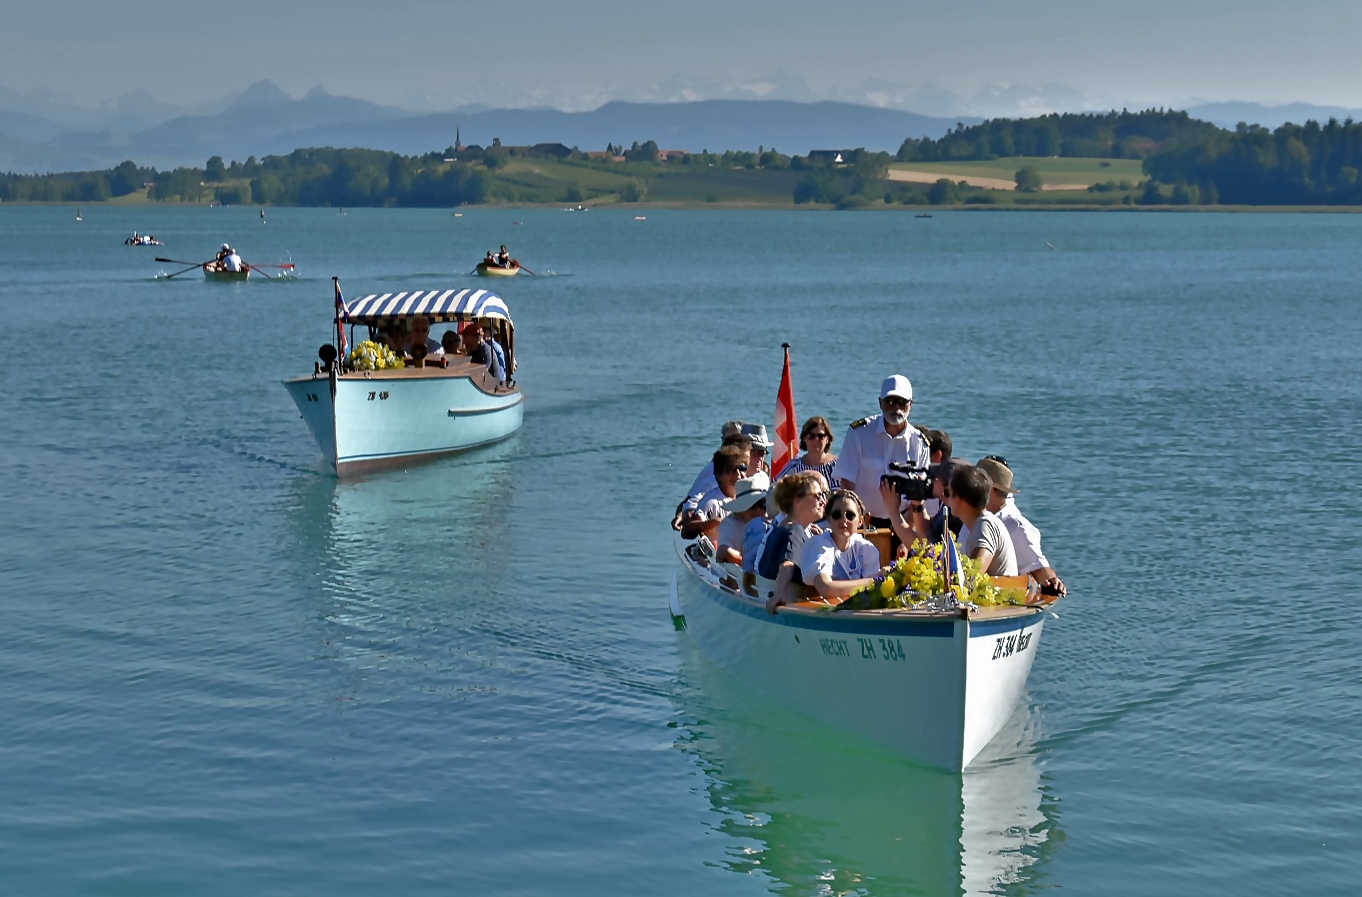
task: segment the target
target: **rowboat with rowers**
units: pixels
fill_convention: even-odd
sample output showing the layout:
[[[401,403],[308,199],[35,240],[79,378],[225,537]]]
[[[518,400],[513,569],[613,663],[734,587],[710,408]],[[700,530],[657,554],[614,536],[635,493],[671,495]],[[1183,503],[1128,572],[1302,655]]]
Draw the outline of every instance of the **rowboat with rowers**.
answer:
[[[475,269],[476,273],[480,276],[491,277],[512,277],[518,275],[521,267],[519,263],[513,260],[509,265],[504,267],[493,263],[483,262],[478,263]]]
[[[674,541],[682,572],[674,582],[673,607],[706,654],[744,682],[822,722],[834,725],[886,746],[928,766],[962,771],[1002,728],[1018,704],[1037,651],[1048,605],[1033,593],[1026,605],[982,608],[954,603],[941,609],[836,610],[823,601],[802,601],[767,612],[764,597],[716,558],[708,538],[688,540],[677,534]],[[866,533],[872,541],[883,541],[881,554],[888,557],[888,531]],[[1021,577],[999,585],[1022,586]]]
[[[412,361],[375,369],[365,361],[377,343],[355,344],[355,326],[366,326],[373,341],[381,329],[405,328],[420,318],[428,323],[471,323],[490,328],[505,353],[507,370],[514,370],[514,327],[504,300],[487,290],[460,289],[393,292],[368,295],[346,305],[336,283],[335,343],[321,346],[312,374],[283,381],[333,471],[341,478],[384,468],[399,467],[498,441],[517,431],[523,420],[523,394],[514,380],[498,380],[484,364],[474,362],[468,355],[433,356],[416,351]]]
[[[247,281],[252,270],[249,266],[245,266],[240,270],[230,270],[224,267],[219,263],[207,263],[202,266],[205,279],[209,281],[226,282]]]

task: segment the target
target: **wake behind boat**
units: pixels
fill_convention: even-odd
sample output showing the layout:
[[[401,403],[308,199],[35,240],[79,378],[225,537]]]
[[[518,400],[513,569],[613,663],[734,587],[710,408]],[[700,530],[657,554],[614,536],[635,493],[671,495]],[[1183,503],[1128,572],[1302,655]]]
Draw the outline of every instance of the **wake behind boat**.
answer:
[[[322,347],[312,375],[283,381],[332,469],[340,478],[384,468],[398,467],[498,441],[517,431],[523,420],[523,393],[510,375],[515,370],[513,322],[502,298],[486,290],[439,290],[370,294],[346,306],[336,285],[336,332],[340,353],[330,342]],[[464,325],[470,353],[431,354],[422,335],[412,347],[409,362],[382,341],[403,333],[428,334],[430,325],[444,322]],[[349,352],[355,324],[368,327],[370,339]],[[491,334],[495,344],[483,342],[483,330]]]

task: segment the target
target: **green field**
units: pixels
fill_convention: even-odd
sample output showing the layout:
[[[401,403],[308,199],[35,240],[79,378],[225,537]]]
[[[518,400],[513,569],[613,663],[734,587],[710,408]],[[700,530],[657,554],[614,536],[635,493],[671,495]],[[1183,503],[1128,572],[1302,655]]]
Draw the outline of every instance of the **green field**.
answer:
[[[1084,158],[1038,157],[1012,157],[981,161],[891,163],[890,169],[926,172],[953,178],[977,177],[1011,181],[1019,169],[1026,165],[1035,166],[1046,184],[1080,184],[1086,187],[1099,182],[1128,180],[1133,183],[1144,179],[1141,160]]]

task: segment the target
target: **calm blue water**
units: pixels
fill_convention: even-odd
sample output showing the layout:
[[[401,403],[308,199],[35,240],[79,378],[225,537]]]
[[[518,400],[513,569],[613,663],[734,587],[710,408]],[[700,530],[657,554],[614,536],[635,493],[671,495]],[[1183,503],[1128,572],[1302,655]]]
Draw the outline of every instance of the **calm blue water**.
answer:
[[[1291,215],[790,213],[481,211],[271,210],[265,227],[252,209],[92,208],[78,226],[70,208],[0,208],[0,306],[10,338],[1,357],[0,546],[0,887],[9,894],[792,894],[1015,893],[1353,893],[1362,809],[1362,688],[1357,678],[1362,341],[1357,265],[1362,216]],[[673,562],[667,516],[731,417],[770,421],[784,341],[792,343],[797,410],[845,423],[873,410],[879,380],[897,370],[915,382],[914,419],[950,430],[960,456],[1005,455],[1071,596],[1046,628],[1025,704],[985,758],[963,777],[923,771],[758,699],[704,661],[664,609]],[[348,293],[471,284],[463,272],[501,241],[541,276],[499,284],[515,316],[527,411],[523,431],[493,449],[344,485],[324,475],[316,448],[278,380],[307,370],[327,335],[333,273]],[[219,285],[191,276],[155,282],[155,255],[201,261],[228,239],[253,263],[297,262],[299,281]],[[122,246],[134,228],[166,239],[164,249]]]

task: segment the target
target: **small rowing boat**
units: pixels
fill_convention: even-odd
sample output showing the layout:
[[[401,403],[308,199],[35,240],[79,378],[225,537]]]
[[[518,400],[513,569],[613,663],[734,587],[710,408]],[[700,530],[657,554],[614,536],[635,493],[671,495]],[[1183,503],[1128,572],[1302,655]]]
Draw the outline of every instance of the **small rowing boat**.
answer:
[[[202,265],[206,280],[226,282],[248,280],[250,272],[249,267],[239,271],[230,271],[214,263]]]
[[[498,381],[485,364],[472,361],[468,355],[429,356],[393,367],[365,370],[362,345],[347,359],[342,351],[353,343],[355,325],[367,326],[371,341],[380,329],[403,327],[420,317],[431,324],[468,322],[492,328],[505,354],[507,370],[514,370],[514,328],[504,301],[490,291],[478,289],[390,292],[368,295],[346,305],[337,286],[335,331],[341,354],[331,342],[322,347],[313,374],[283,381],[333,471],[342,478],[380,469],[400,467],[498,441],[518,430],[523,420],[523,394],[514,380]]]
[[[476,267],[476,273],[481,276],[492,277],[507,277],[516,276],[519,272],[521,267],[518,262],[512,261],[509,267],[504,267],[493,264],[491,265],[485,262],[480,262]]]
[[[909,609],[835,610],[822,601],[803,601],[767,612],[764,597],[742,589],[730,570],[716,560],[708,539],[685,540],[677,533],[675,543],[682,570],[674,594],[686,627],[707,654],[743,681],[815,719],[884,745],[928,766],[962,771],[1005,725],[1021,697],[1036,653],[1048,605],[1037,600],[1021,606],[981,607],[966,604],[946,610]]]

